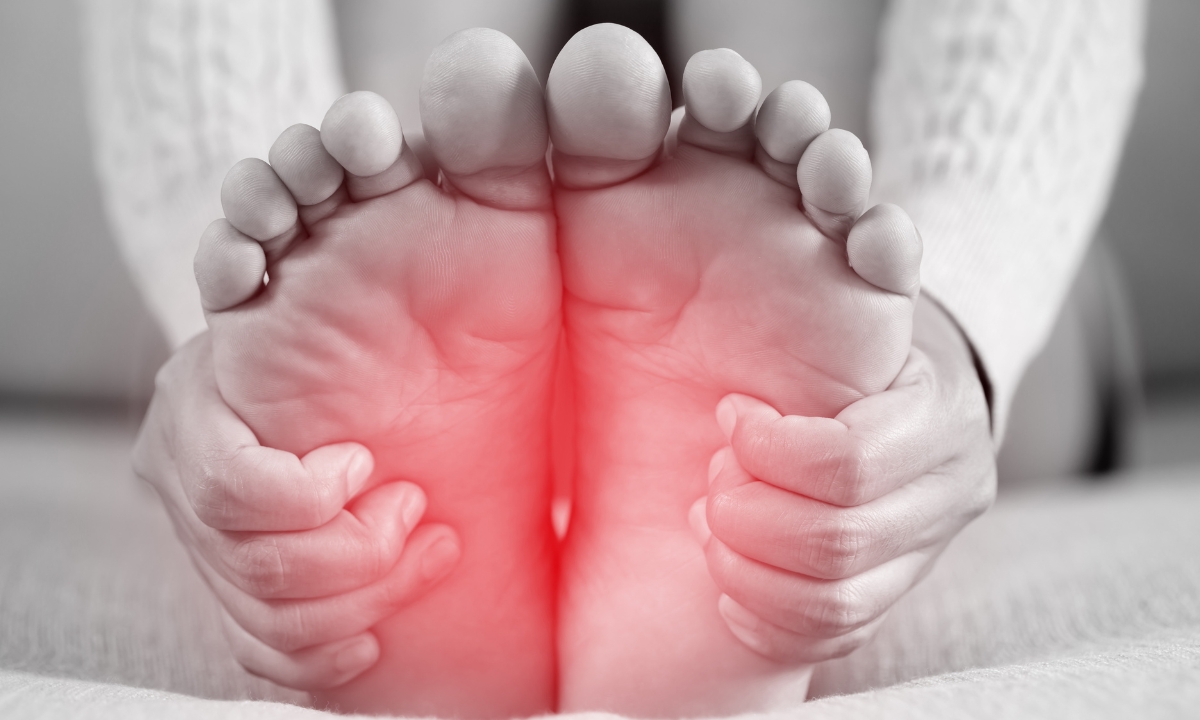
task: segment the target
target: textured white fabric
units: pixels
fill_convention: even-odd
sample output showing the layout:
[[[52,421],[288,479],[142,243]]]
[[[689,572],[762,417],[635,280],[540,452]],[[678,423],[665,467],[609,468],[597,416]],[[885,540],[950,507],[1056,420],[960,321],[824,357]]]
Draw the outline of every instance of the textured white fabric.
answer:
[[[326,0],[154,0],[89,0],[81,2],[85,76],[96,163],[109,221],[137,285],[175,347],[205,327],[191,265],[199,238],[207,224],[222,215],[218,191],[226,171],[242,157],[263,157],[280,131],[299,121],[318,126],[327,107],[343,92],[331,12]]]
[[[1141,80],[1144,6],[1139,0],[894,0],[884,22],[871,116],[875,177],[872,200],[894,202],[910,212],[924,238],[923,287],[953,314],[979,354],[992,386],[994,430],[1001,438],[1012,396],[1025,367],[1042,346],[1106,204]]]
[[[895,202],[910,211],[925,237],[924,286],[959,322],[980,355],[992,387],[995,430],[1001,437],[1012,395],[1025,367],[1043,343],[1105,205],[1141,78],[1142,0],[894,0],[883,26],[870,120],[876,170],[873,200]],[[219,214],[218,189],[225,170],[242,157],[263,155],[278,131],[295,122],[318,123],[327,105],[343,91],[328,0],[240,2],[236,0],[98,0],[82,3],[87,75],[96,158],[111,222],[140,288],[176,346],[204,327],[190,265],[201,229]],[[798,39],[821,28],[797,27]]]
[[[924,582],[895,606],[874,642],[846,658],[818,667],[811,692],[822,697],[786,714],[798,718],[1065,718],[1187,717],[1200,700],[1200,466],[1000,499],[994,510],[966,529]],[[305,697],[249,675],[234,662],[222,636],[215,601],[197,578],[155,498],[133,480],[126,461],[133,429],[96,422],[0,418],[0,598],[0,718],[308,718],[316,715],[278,702],[302,702]]]

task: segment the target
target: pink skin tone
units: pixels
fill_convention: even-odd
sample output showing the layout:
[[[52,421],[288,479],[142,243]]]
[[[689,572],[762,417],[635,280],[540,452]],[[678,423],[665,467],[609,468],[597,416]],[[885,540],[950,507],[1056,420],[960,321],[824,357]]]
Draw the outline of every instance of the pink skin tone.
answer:
[[[426,67],[422,96],[426,140],[447,182],[444,188],[428,182],[388,103],[369,93],[351,93],[332,105],[319,131],[299,126],[284,133],[271,150],[272,164],[244,160],[227,175],[222,197],[227,219],[214,222],[202,239],[198,276],[208,314],[216,382],[222,397],[266,445],[302,455],[331,442],[354,440],[369,448],[375,467],[365,487],[372,493],[399,492],[406,482],[420,486],[428,499],[424,518],[454,529],[461,554],[454,573],[382,622],[366,616],[345,626],[309,617],[299,633],[280,631],[253,614],[232,614],[235,624],[276,650],[290,652],[370,629],[380,646],[378,663],[355,679],[316,694],[316,705],[347,711],[464,717],[529,716],[554,709],[554,603],[557,548],[550,521],[549,417],[551,384],[559,345],[561,284],[545,152],[547,133],[540,87],[531,66],[512,41],[494,30],[472,30],[454,34],[435,50]],[[257,252],[266,260],[270,282],[262,286],[261,263],[244,261]],[[467,133],[460,125],[490,119],[488,126]]]
[[[579,458],[574,521],[564,557],[557,658],[561,709],[605,709],[660,716],[746,710],[804,696],[809,664],[848,652],[870,637],[893,602],[925,573],[947,541],[990,502],[995,487],[985,401],[962,335],[932,301],[916,299],[919,241],[903,213],[888,207],[861,216],[870,167],[853,136],[827,131],[828,109],[812,87],[791,82],[769,97],[753,123],[757,73],[729,50],[697,54],[684,77],[688,109],[672,159],[658,156],[668,109],[653,92],[620,94],[628,77],[654,90],[660,71],[633,38],[603,25],[563,52],[549,85],[568,340],[575,376]],[[547,426],[558,308],[531,270],[556,257],[530,219],[550,206],[535,103],[507,99],[541,97],[515,45],[477,32],[435,52],[421,97],[434,156],[457,195],[442,201],[382,111],[370,102],[334,105],[320,134],[290,128],[272,148],[271,163],[236,167],[223,193],[228,223],[210,229],[196,265],[214,333],[188,345],[166,368],[134,455],[139,474],[158,488],[182,536],[225,607],[231,647],[246,668],[346,709],[484,716],[540,712],[554,708],[550,575],[534,573],[520,602],[479,616],[475,600],[501,580],[486,570],[502,557],[553,570],[546,442],[521,429]],[[312,354],[312,340],[287,328],[353,325],[367,339],[377,323],[354,324],[367,302],[351,293],[327,310],[330,295],[354,290],[363,277],[400,278],[410,315],[444,349],[459,326],[472,338],[507,327],[518,365],[482,360],[482,386],[514,388],[536,412],[497,411],[476,428],[465,415],[362,394],[382,377],[363,357],[402,357],[405,372],[421,367],[411,332],[370,339],[350,356],[317,359],[352,372],[308,401],[294,390],[329,378],[311,359],[309,380],[297,380],[294,359]],[[432,230],[429,210],[441,202],[495,237],[474,247],[451,225]],[[420,257],[450,258],[450,284],[424,301]],[[494,447],[448,436],[443,444],[427,442],[450,426],[471,437],[510,433]],[[450,59],[486,52],[491,70],[467,72]],[[381,252],[372,227],[402,228],[387,240],[415,250]],[[743,333],[772,317],[792,317],[790,332]],[[674,607],[668,623],[637,599],[641,592]],[[482,475],[504,478],[494,498],[471,486]],[[771,276],[810,273],[801,293]],[[442,251],[423,255],[430,233],[450,238]],[[521,629],[497,652],[496,625]],[[446,654],[446,640],[466,635],[479,642]],[[692,638],[682,655],[658,652],[679,637]],[[822,316],[796,312],[812,299],[826,304]],[[609,118],[615,92],[632,112]],[[499,523],[495,507],[524,508]],[[477,116],[500,119],[481,135]],[[771,243],[788,226],[793,246]],[[483,671],[463,680],[467,657]],[[610,80],[588,86],[579,70]],[[669,203],[675,223],[657,223]]]
[[[547,88],[564,284],[564,324],[575,372],[577,443],[574,517],[564,546],[559,647],[562,710],[600,709],[638,716],[704,715],[767,709],[804,698],[810,667],[777,663],[748,648],[729,628],[719,609],[720,590],[688,523],[689,508],[707,492],[706,470],[725,440],[715,417],[719,400],[732,392],[755,397],[786,413],[826,417],[891,385],[908,354],[921,246],[914,227],[899,209],[882,205],[862,215],[870,180],[869,159],[855,137],[820,123],[824,99],[786,86],[765,101],[770,120],[754,125],[760,83],[755,68],[729,49],[697,53],[684,71],[686,109],[672,154],[659,158],[670,112],[664,73],[653,51],[631,31],[610,24],[581,31],[564,47],[549,76]]]

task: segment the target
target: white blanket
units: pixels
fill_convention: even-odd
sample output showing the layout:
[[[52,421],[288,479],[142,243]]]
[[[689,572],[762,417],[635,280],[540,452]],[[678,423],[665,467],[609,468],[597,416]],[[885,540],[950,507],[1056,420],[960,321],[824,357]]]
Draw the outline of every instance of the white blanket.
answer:
[[[1006,497],[953,544],[932,574],[894,609],[876,641],[854,655],[819,667],[812,686],[816,699],[786,714],[798,718],[1057,718],[1200,717],[1200,468],[1182,468],[1054,492]],[[154,497],[135,484],[128,471],[129,429],[98,423],[0,419],[0,627],[0,718],[307,718],[325,715],[294,706],[305,697],[246,674],[226,651],[212,599],[192,571]]]

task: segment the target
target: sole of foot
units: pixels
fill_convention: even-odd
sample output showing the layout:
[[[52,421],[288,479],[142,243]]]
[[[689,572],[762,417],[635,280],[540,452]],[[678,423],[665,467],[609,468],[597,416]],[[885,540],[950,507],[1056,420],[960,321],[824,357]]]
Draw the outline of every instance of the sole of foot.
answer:
[[[370,93],[352,93],[334,103],[319,129],[297,125],[280,135],[266,162],[247,159],[230,170],[221,193],[226,218],[209,226],[195,263],[212,337],[217,380],[222,395],[264,444],[301,454],[330,443],[356,440],[374,452],[375,467],[367,488],[400,479],[418,484],[428,497],[425,520],[451,526],[461,539],[461,558],[449,578],[373,629],[382,648],[379,663],[350,683],[315,696],[316,704],[344,711],[469,718],[527,716],[554,710],[554,608],[556,544],[550,522],[550,469],[546,435],[553,369],[560,335],[561,282],[545,153],[548,134],[541,87],[527,59],[510,39],[493,30],[467,30],[450,37],[434,51],[425,69],[420,101],[426,140],[443,179],[440,187],[429,181],[387,101]],[[362,629],[328,628],[330,640]]]
[[[574,510],[564,548],[559,613],[560,710],[608,710],[638,716],[710,715],[757,710],[805,698],[810,669],[780,666],[739,643],[719,613],[720,589],[709,573],[703,548],[688,524],[689,508],[707,493],[709,470],[728,444],[715,412],[721,399],[736,392],[760,399],[785,414],[832,417],[845,406],[892,383],[909,351],[920,260],[920,239],[905,213],[890,205],[864,210],[871,177],[868,153],[851,133],[829,129],[829,108],[820,94],[804,82],[785,83],[758,105],[762,82],[752,66],[731,50],[704,51],[690,59],[682,79],[686,109],[671,153],[662,152],[671,117],[667,79],[655,52],[635,33],[617,25],[597,25],[575,34],[557,57],[546,87],[564,288],[564,324],[575,380],[577,437]]]

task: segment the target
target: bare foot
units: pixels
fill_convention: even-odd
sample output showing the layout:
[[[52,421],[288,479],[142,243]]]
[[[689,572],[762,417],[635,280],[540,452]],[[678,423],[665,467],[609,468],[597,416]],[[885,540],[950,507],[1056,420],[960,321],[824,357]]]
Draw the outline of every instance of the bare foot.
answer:
[[[510,717],[550,712],[554,706],[554,585],[556,550],[551,525],[547,433],[552,373],[559,336],[561,287],[549,177],[544,162],[547,135],[541,87],[528,61],[512,41],[494,30],[468,30],[454,35],[435,50],[426,67],[421,103],[428,143],[447,182],[445,189],[427,181],[390,105],[371,93],[350,93],[333,104],[320,130],[296,125],[283,133],[270,151],[271,164],[246,159],[230,172],[221,195],[227,217],[208,229],[196,262],[213,340],[216,375],[222,396],[267,445],[301,454],[319,446],[350,439],[367,445],[377,461],[370,485],[405,479],[421,486],[428,496],[427,521],[453,526],[461,539],[461,559],[453,574],[430,593],[374,629],[383,651],[378,665],[348,684],[317,697],[318,704],[349,711],[456,717]],[[366,628],[328,628],[331,638]]]
[[[810,669],[776,665],[737,640],[719,614],[720,590],[708,573],[702,548],[689,526],[689,510],[706,492],[710,464],[727,443],[714,411],[730,392],[759,398],[785,414],[831,417],[853,401],[888,387],[909,351],[920,256],[920,240],[906,214],[884,205],[861,216],[870,182],[869,157],[853,134],[828,128],[829,110],[820,94],[804,83],[787,83],[768,98],[754,123],[761,82],[753,67],[731,50],[705,51],[691,58],[683,78],[687,110],[670,158],[660,154],[670,115],[668,83],[654,51],[631,30],[600,24],[580,32],[563,48],[548,79],[547,90],[564,286],[564,323],[576,381],[577,456],[574,510],[564,550],[559,632],[560,710],[600,709],[640,716],[708,715],[762,709],[785,700],[803,700]]]

